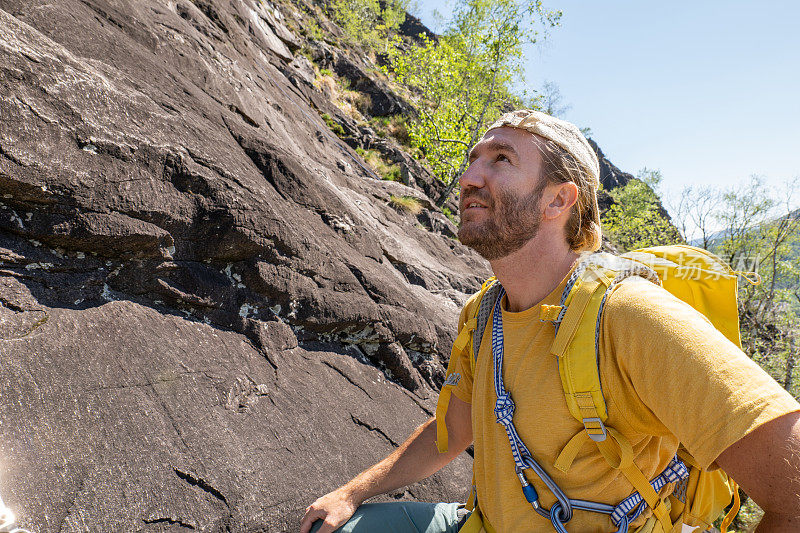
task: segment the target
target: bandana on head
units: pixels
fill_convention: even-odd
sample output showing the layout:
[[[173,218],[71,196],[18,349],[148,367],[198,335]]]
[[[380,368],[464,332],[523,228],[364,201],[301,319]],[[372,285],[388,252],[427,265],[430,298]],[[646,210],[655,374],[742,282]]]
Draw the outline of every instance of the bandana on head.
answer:
[[[596,154],[578,128],[571,123],[551,116],[543,112],[532,110],[517,110],[503,115],[486,130],[488,131],[502,127],[511,127],[525,130],[554,142],[575,158],[593,177],[593,184],[595,188],[599,187],[599,164]]]

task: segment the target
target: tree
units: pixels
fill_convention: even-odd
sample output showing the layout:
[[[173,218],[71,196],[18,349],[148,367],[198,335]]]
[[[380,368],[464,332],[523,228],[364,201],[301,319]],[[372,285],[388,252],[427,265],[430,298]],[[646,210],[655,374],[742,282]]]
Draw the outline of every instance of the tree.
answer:
[[[707,187],[686,187],[681,195],[678,204],[670,207],[670,211],[675,213],[674,221],[684,239],[688,242],[695,242],[704,249],[710,249],[711,241],[714,231],[714,210],[720,200],[720,191]]]
[[[396,46],[390,55],[393,71],[398,81],[409,87],[416,96],[415,102],[420,118],[409,125],[409,136],[413,145],[421,150],[435,172],[448,186],[436,204],[440,206],[444,204],[468,164],[468,154],[490,121],[494,120],[509,104],[520,105],[524,98],[513,95],[515,84],[522,79],[523,46],[535,42],[539,35],[536,24],[542,24],[545,30],[558,24],[562,12],[545,10],[540,1],[500,0],[463,0],[455,9],[453,18],[438,40],[424,39],[424,45],[417,47]]]
[[[683,240],[662,206],[656,191],[662,177],[660,171],[644,168],[638,174],[638,178],[632,180],[625,185],[608,191],[614,203],[602,214],[602,223],[611,241],[626,251],[645,247],[675,243]]]
[[[545,81],[543,85],[538,98],[543,111],[552,116],[563,118],[566,112],[570,110],[572,106],[564,103],[562,94],[558,85],[550,81]]]
[[[330,5],[329,11],[333,19],[341,26],[345,36],[349,41],[363,46],[369,50],[385,53],[392,42],[391,37],[396,34],[406,17],[406,10],[409,4],[408,0],[345,0],[334,0]]]

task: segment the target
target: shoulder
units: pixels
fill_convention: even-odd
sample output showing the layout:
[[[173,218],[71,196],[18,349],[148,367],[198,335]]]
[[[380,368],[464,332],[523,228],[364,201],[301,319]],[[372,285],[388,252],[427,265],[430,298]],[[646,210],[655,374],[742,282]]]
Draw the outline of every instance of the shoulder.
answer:
[[[654,283],[637,276],[624,279],[608,297],[603,313],[603,319],[606,324],[612,326],[628,327],[632,324],[640,324],[644,326],[656,326],[660,329],[673,330],[677,327],[684,328],[715,329],[709,320],[701,313],[660,286]]]

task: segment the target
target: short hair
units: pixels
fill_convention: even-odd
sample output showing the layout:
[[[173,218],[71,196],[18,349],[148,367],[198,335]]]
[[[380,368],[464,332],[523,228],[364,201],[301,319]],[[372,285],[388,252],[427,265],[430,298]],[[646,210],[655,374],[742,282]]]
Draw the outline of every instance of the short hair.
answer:
[[[565,236],[572,251],[594,251],[600,248],[602,241],[602,233],[596,186],[598,180],[573,157],[570,153],[553,141],[538,136],[537,143],[542,156],[542,174],[545,180],[551,184],[573,182],[578,187],[578,197],[566,226]]]

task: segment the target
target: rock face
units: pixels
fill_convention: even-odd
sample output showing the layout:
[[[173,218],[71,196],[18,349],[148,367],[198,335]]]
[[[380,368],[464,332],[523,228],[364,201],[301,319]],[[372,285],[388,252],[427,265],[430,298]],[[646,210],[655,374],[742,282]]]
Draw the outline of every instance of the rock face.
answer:
[[[594,140],[588,139],[589,143],[597,155],[600,169],[600,182],[603,189],[598,192],[598,202],[601,212],[605,211],[613,204],[613,200],[607,191],[619,187],[624,187],[631,179],[636,179],[632,174],[622,171],[617,167],[607,158]],[[670,218],[664,209],[663,214]],[[611,250],[616,250],[612,246]]]
[[[455,331],[458,308],[489,273],[486,263],[451,238],[453,227],[429,199],[432,183],[420,188],[377,180],[351,148],[333,135],[319,113],[340,114],[311,83],[314,70],[297,51],[304,40],[290,29],[293,7],[252,0],[216,1],[0,0],[0,405],[0,495],[17,514],[19,525],[40,533],[62,531],[292,531],[307,504],[387,453],[432,413]],[[465,455],[443,472],[392,497],[436,500],[464,498],[471,460]],[[391,196],[414,196],[425,209],[418,217],[392,207]]]
[[[626,185],[630,180],[635,179],[632,174],[622,171],[617,167],[607,158],[594,140],[588,138],[588,141],[596,153],[600,167],[600,181],[603,187],[607,190]]]

